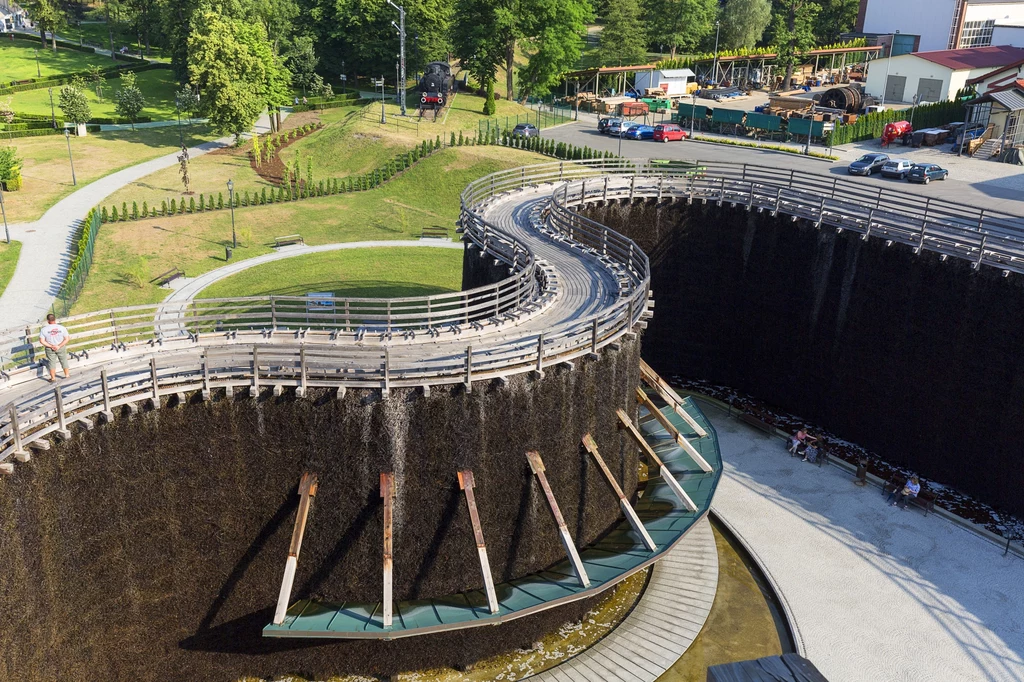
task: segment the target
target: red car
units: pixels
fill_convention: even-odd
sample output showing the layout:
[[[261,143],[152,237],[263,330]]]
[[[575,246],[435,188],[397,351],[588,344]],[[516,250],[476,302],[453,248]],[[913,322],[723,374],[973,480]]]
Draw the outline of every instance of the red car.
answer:
[[[667,142],[671,140],[682,140],[688,138],[688,133],[679,126],[674,124],[661,124],[654,127],[653,140],[661,142]]]

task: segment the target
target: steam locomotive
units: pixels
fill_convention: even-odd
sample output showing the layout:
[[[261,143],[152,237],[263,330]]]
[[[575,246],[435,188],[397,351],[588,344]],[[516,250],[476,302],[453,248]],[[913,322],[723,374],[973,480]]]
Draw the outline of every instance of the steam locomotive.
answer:
[[[455,83],[449,63],[438,61],[428,63],[420,80],[421,100],[421,107],[444,108],[449,95],[454,89]]]

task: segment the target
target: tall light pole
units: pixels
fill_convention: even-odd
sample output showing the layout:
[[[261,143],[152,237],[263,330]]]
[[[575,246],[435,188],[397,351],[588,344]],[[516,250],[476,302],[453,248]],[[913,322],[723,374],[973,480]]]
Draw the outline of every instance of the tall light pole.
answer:
[[[65,127],[64,134],[66,139],[69,155],[69,161],[70,163],[73,181],[73,186],[76,186],[77,184],[73,162],[72,154],[70,144],[70,131]]]
[[[717,84],[718,53],[720,30],[720,22],[716,20],[716,39],[714,53],[713,71],[712,78],[713,83]]]
[[[6,242],[8,244],[10,244],[11,240],[9,232],[9,228],[7,223],[3,197],[3,190],[2,183],[0,183],[0,213],[3,219]]]
[[[56,129],[55,114],[53,102],[52,91],[52,87],[47,89],[48,91],[51,108],[51,124],[54,129]]]
[[[889,56],[887,60],[887,66],[885,82],[883,84],[883,92],[881,101],[881,105],[884,106],[886,101],[886,94],[891,63],[895,35],[899,35],[900,31],[898,29],[894,34],[890,34],[890,45]]]
[[[233,192],[233,181],[229,179],[227,182],[227,186],[229,193],[229,203],[231,215],[232,233],[232,248],[237,248],[237,240],[235,226]]]
[[[694,135],[695,111],[698,95],[696,89],[692,94],[692,98],[691,123],[690,140],[693,140]]]
[[[37,66],[37,77],[41,77],[41,74],[39,62],[39,49],[35,49],[34,51],[35,55],[35,58]]]
[[[385,84],[383,74],[379,82],[381,89],[382,94],[381,99],[381,124],[386,125],[385,103],[384,98],[385,100],[384,82]]]
[[[400,109],[402,117],[406,115],[406,66],[405,43],[406,36],[405,23],[405,12],[404,7],[397,4],[391,0],[387,0],[390,5],[399,11],[399,24],[392,23],[398,30],[400,41],[400,66],[398,90]]]
[[[920,94],[915,94],[913,98],[913,105],[911,111],[910,120],[911,130],[913,127],[914,113],[919,100]]]
[[[184,148],[183,137],[180,119],[180,106],[178,97],[176,95],[175,101],[179,134],[179,138],[180,146]],[[270,113],[272,116],[272,112],[267,112]]]

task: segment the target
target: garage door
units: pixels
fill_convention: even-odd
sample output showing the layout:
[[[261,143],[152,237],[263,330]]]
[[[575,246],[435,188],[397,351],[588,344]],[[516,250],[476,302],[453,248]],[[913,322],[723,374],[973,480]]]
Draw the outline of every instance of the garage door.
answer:
[[[917,93],[918,97],[918,103],[932,103],[941,101],[945,99],[942,95],[942,91],[943,81],[939,79],[932,79],[922,78],[919,80]]]
[[[906,77],[902,76],[890,75],[887,80],[884,98],[886,102],[903,102],[906,82]]]

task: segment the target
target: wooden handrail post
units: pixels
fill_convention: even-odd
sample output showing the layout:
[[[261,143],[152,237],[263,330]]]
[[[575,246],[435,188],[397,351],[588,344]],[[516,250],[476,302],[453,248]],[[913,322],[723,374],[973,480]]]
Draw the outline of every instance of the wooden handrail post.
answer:
[[[258,398],[260,389],[259,378],[258,346],[253,345],[252,350],[252,395],[254,398]]]
[[[300,385],[298,391],[298,397],[304,397],[307,392],[307,369],[305,344],[300,344]]]
[[[302,475],[299,486],[300,501],[289,549],[284,575],[275,612],[273,623],[277,625],[283,624],[287,611],[305,529],[312,500],[316,495],[318,484],[317,475],[307,472]]]
[[[150,375],[152,387],[151,397],[155,408],[159,408],[160,404],[157,369],[155,356],[150,357]]]
[[[465,386],[470,390],[472,386],[472,347],[470,344],[466,349],[466,363]]]
[[[457,472],[460,489],[464,491],[476,545],[490,613],[494,614],[498,612],[499,608],[485,544],[484,537],[478,511],[476,506],[474,489],[475,485],[473,474],[470,469]]]
[[[526,454],[531,470],[536,477],[542,489],[559,531],[562,542],[570,562],[582,587],[586,588],[590,586],[589,578],[568,529],[546,477],[545,468],[539,453],[535,451],[528,451]]]
[[[538,345],[536,367],[536,371],[538,375],[543,376],[544,333],[540,333],[538,336]]]
[[[644,546],[651,552],[657,551],[657,546],[640,520],[634,509],[626,498],[620,486],[600,454],[596,442],[588,432],[582,439],[583,445],[598,465],[619,501],[620,507],[634,531],[639,535]]]
[[[117,330],[117,325],[115,317],[113,312],[111,311],[109,315],[110,320],[115,344],[119,344],[119,338]]]
[[[382,618],[384,628],[392,628],[393,615],[392,578],[393,570],[393,507],[395,490],[393,473],[386,473],[382,472],[380,476],[380,495],[383,500],[383,585]]]
[[[11,421],[13,440],[13,456],[20,462],[27,462],[30,458],[30,454],[23,448],[22,436],[18,419],[17,408],[12,402],[9,410]]]
[[[54,394],[55,404],[59,427],[58,434],[65,440],[70,439],[71,433],[67,423],[67,416],[64,409],[62,391],[59,385],[54,388]]]
[[[110,404],[110,396],[108,378],[106,368],[101,369],[101,383],[103,402],[103,415],[108,421],[112,421],[114,417]]]
[[[202,395],[204,400],[209,400],[211,396],[209,373],[209,366],[207,352],[205,349],[201,354],[201,366],[203,377],[203,384]]]

